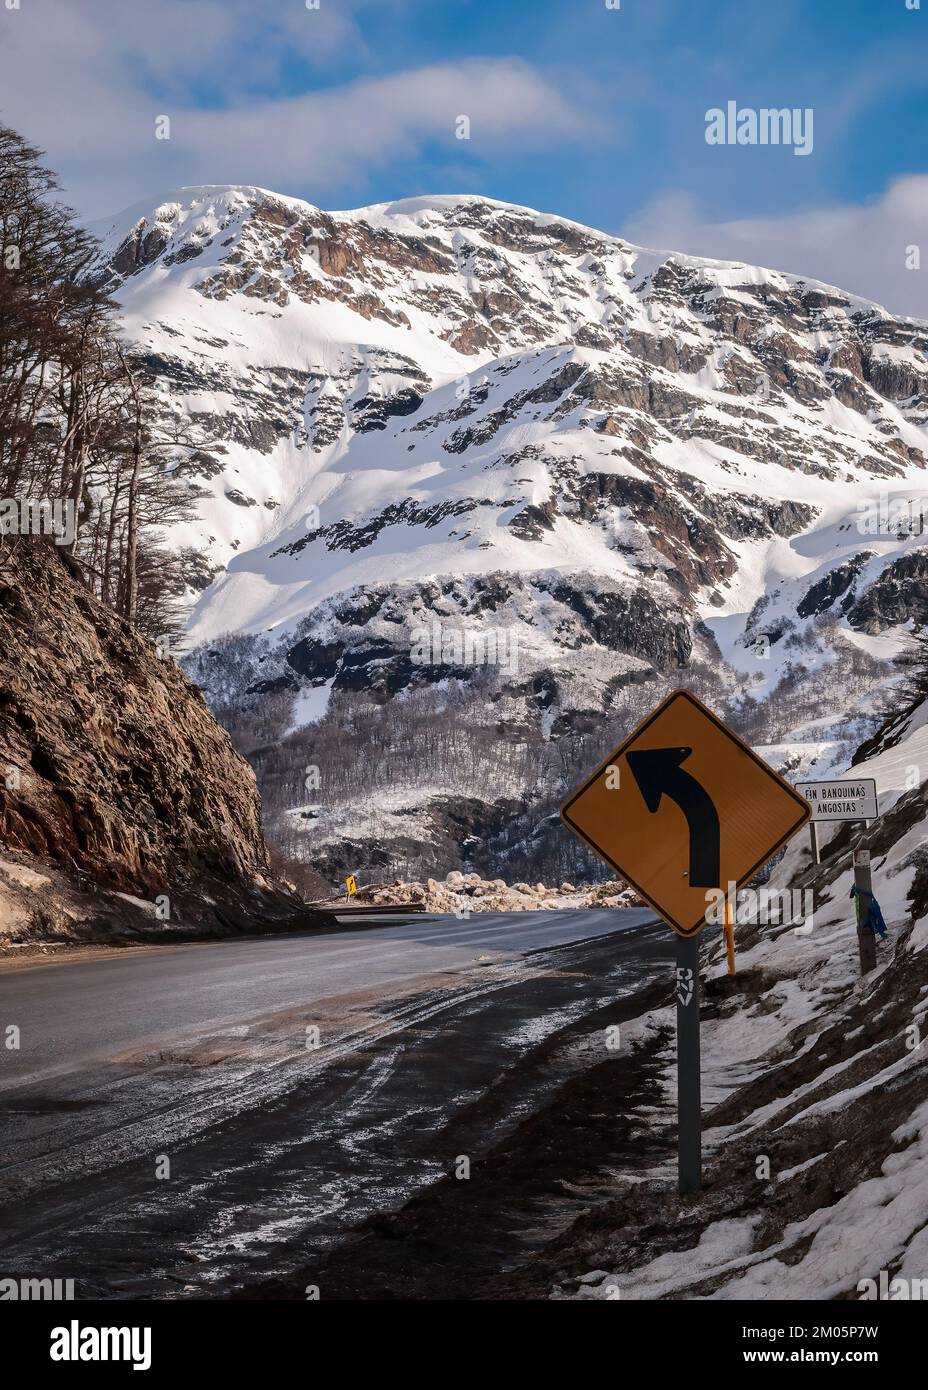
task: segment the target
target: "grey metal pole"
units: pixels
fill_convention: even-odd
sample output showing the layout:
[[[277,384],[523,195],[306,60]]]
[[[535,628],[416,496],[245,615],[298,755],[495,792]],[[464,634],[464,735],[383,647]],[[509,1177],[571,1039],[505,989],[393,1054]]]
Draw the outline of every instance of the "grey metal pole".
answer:
[[[681,1195],[700,1191],[702,1184],[701,1143],[701,1089],[699,999],[699,937],[678,938],[676,963],[678,1118],[678,1171],[679,1191]]]
[[[812,819],[809,823],[810,837],[813,861],[816,865],[821,863],[817,824]]]

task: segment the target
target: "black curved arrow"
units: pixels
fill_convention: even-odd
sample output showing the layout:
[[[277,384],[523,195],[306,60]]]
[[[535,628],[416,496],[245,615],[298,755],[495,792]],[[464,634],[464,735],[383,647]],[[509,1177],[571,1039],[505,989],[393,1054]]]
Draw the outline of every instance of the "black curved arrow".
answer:
[[[632,751],[627,753],[627,760],[649,811],[656,814],[662,798],[665,794],[678,805],[685,815],[689,830],[689,882],[691,887],[718,887],[720,880],[720,823],[715,805],[703,786],[680,765],[693,752],[689,746]]]

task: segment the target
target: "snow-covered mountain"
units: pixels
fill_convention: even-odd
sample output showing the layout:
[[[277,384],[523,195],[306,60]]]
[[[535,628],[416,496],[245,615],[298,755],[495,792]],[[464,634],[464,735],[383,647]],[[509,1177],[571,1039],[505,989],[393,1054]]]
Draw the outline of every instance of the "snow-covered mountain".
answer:
[[[928,506],[928,326],[817,282],[746,265],[643,250],[567,220],[478,197],[427,197],[336,214],[253,187],[186,188],[100,228],[128,336],[157,378],[167,414],[202,444],[179,455],[178,485],[206,488],[198,519],[176,537],[203,556],[189,622],[195,673],[214,700],[251,700],[274,692],[293,697],[288,731],[317,720],[333,692],[366,692],[385,702],[402,692],[475,679],[481,651],[496,660],[496,688],[545,739],[608,719],[627,688],[702,666],[760,699],[797,671],[851,670],[857,700],[928,608],[928,552],[919,519]],[[773,729],[782,764],[810,768],[846,763],[851,746],[836,728],[850,707],[828,697],[819,725]],[[239,633],[234,665],[211,683],[209,663],[223,634]]]

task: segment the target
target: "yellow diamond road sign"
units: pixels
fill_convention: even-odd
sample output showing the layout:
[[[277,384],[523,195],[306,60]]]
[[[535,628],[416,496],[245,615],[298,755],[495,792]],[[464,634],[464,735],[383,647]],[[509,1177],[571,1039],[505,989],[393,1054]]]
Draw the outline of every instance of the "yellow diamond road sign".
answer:
[[[741,888],[808,820],[811,812],[805,798],[798,793],[688,691],[678,689],[660,705],[562,807],[562,819],[682,937],[694,937],[706,924],[706,911],[718,898],[710,890],[727,890],[730,882]]]

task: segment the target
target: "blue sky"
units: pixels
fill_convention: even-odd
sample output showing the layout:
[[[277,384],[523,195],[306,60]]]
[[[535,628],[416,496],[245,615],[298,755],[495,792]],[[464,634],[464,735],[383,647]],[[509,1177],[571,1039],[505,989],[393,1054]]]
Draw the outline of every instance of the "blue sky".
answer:
[[[318,11],[294,0],[20,0],[20,11],[0,10],[0,117],[44,145],[77,209],[92,219],[185,183],[254,182],[334,208],[433,192],[473,192],[535,206],[656,245],[755,260],[834,279],[903,311],[928,314],[925,279],[905,266],[904,248],[928,236],[928,0],[914,10],[903,0],[625,0],[615,10],[601,0],[320,0]],[[705,138],[705,112],[732,99],[742,106],[814,109],[814,149],[798,158],[790,147],[709,146]],[[171,117],[171,140],[154,140],[154,120],[161,113]],[[454,120],[461,113],[471,118],[471,139],[455,140]]]
[[[361,62],[356,52],[344,52],[321,73],[296,57],[286,65],[288,89],[349,80],[360,72],[387,73],[449,58],[520,57],[599,123],[590,143],[559,142],[526,158],[519,149],[482,148],[478,132],[460,153],[434,147],[409,164],[378,170],[369,182],[370,200],[397,197],[397,183],[413,192],[444,190],[458,176],[475,189],[515,202],[548,207],[592,224],[616,226],[668,183],[707,196],[722,216],[772,212],[831,199],[862,199],[881,193],[895,174],[926,172],[928,162],[928,12],[908,11],[903,0],[790,0],[701,3],[697,0],[623,0],[620,10],[608,10],[602,0],[434,0],[402,6],[370,5],[358,17],[367,45]],[[712,149],[705,142],[705,110],[733,98],[742,105],[814,107],[819,157],[803,161],[782,150]]]

